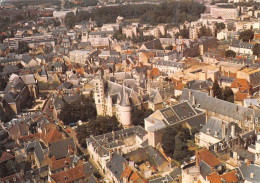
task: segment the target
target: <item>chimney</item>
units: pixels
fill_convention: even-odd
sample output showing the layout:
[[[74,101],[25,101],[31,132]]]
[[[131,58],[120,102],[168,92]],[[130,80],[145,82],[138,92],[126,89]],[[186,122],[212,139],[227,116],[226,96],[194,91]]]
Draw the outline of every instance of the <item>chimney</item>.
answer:
[[[235,136],[235,127],[234,123],[231,127],[231,137],[234,138]]]
[[[196,151],[196,166],[198,169],[199,165],[199,153],[197,149]]]
[[[250,160],[247,159],[247,166],[250,166]]]
[[[54,157],[53,155],[51,158],[52,161],[55,161],[56,159],[55,155]]]
[[[206,111],[206,123],[208,123],[208,113]]]
[[[226,129],[225,124],[222,120],[222,137],[225,138],[226,133]]]
[[[193,99],[192,104],[195,105],[195,96],[193,96],[192,99]]]

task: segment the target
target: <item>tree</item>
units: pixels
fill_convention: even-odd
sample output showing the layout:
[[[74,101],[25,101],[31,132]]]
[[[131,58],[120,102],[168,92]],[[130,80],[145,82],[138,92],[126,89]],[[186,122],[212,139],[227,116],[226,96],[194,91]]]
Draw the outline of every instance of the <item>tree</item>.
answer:
[[[139,125],[143,127],[144,127],[144,119],[153,113],[154,112],[150,109],[146,110],[135,110],[132,115],[133,119],[132,117],[133,120],[132,121],[133,125],[137,126]]]
[[[181,133],[181,136],[184,143],[187,147],[187,140],[191,139],[191,137],[190,132],[188,128],[184,128],[180,125],[173,125],[175,126],[171,126],[167,128],[166,128],[162,136],[162,147],[165,153],[170,157],[175,158],[175,151],[176,149],[176,154],[180,153],[177,151],[181,149],[178,143],[180,142],[178,141],[176,145],[176,137],[177,138],[180,138],[176,136],[180,133]],[[184,135],[183,137],[182,135],[183,133]],[[178,150],[175,148],[179,148]],[[180,139],[177,139],[178,140]]]
[[[28,44],[24,41],[19,41],[18,44],[18,50],[17,50],[19,55],[20,54],[21,54],[25,52],[29,52],[29,48]]]
[[[86,97],[83,95],[81,95],[78,99],[70,103],[64,103],[66,104],[62,107],[59,118],[66,124],[73,123],[77,122],[79,120],[84,121],[88,121],[92,119],[96,118],[96,109],[94,100],[90,97]]]
[[[177,135],[177,131],[175,130],[174,126],[169,126],[171,127],[166,128],[163,134],[162,139],[162,147],[164,151],[167,155],[167,156],[172,157],[173,157],[175,146],[175,136]]]
[[[189,39],[189,31],[184,24],[184,28],[179,31],[179,34],[176,34],[176,38],[180,36],[184,39]]]
[[[234,94],[231,88],[229,87],[225,87],[223,94],[223,100],[233,103],[234,103]]]
[[[208,36],[212,36],[212,33],[210,28],[205,26],[204,24],[199,30],[199,37]]]
[[[85,144],[86,138],[90,137],[90,135],[96,136],[99,135],[122,129],[122,128],[120,125],[120,124],[115,116],[109,117],[111,116],[99,116],[95,119],[93,119],[88,122],[88,123],[77,128],[76,133],[77,131],[77,137],[79,141],[80,144],[84,146]]]
[[[242,31],[239,36],[239,39],[243,41],[243,42],[247,42],[251,41],[254,37],[254,32],[252,30],[248,29],[249,30]]]
[[[215,80],[213,84],[213,89],[212,87],[213,91],[213,96],[219,98],[217,99],[222,99],[222,90],[219,85],[217,80]]]
[[[230,57],[235,58],[236,57],[236,53],[232,50],[227,50],[225,53],[226,58],[227,57]]]
[[[215,23],[216,29],[216,34],[215,32],[216,35],[214,36],[217,36],[217,33],[221,30],[225,29],[226,27],[224,23],[223,22],[219,23],[217,22]]]
[[[258,43],[256,43],[253,48],[253,54],[259,57],[260,57],[260,44]]]
[[[175,136],[175,142],[174,157],[176,160],[181,161],[185,158],[186,158],[189,153],[188,152],[187,139],[185,135],[186,134],[181,131]]]
[[[66,14],[64,21],[65,25],[70,29],[74,28],[75,24],[75,17],[73,12],[70,12]]]

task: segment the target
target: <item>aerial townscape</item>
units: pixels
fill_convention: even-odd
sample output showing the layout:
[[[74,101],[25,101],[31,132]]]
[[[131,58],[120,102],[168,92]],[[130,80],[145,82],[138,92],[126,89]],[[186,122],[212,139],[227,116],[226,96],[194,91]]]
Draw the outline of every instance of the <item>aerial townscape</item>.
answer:
[[[0,183],[260,183],[260,0],[0,0]]]

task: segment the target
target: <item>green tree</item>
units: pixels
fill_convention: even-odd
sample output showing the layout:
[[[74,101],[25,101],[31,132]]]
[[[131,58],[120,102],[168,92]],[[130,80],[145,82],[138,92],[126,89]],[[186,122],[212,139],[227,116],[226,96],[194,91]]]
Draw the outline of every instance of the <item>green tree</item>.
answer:
[[[184,134],[184,139],[182,139],[183,141],[186,145],[187,147],[187,141],[192,138],[191,137],[190,132],[188,128],[184,128],[180,125],[175,125],[173,126],[167,127],[163,133],[162,138],[162,147],[165,153],[170,157],[175,158],[176,140],[177,134],[179,134],[181,131],[181,134]],[[176,152],[177,153],[178,153],[178,149]],[[180,146],[176,147],[179,148]],[[180,141],[176,142],[179,143],[179,142]],[[182,135],[181,137],[183,137]]]
[[[249,30],[242,31],[239,36],[239,39],[243,41],[244,42],[248,42],[252,40],[253,40],[254,36],[254,32],[252,30],[248,29]]]
[[[234,94],[231,88],[229,87],[225,87],[224,91],[223,92],[223,100],[233,103],[234,103]]]
[[[230,57],[235,58],[236,57],[236,53],[232,50],[227,50],[225,53],[226,58],[227,57]]]
[[[64,21],[65,25],[70,29],[74,28],[75,24],[75,16],[73,12],[70,12],[66,14]]]
[[[95,119],[93,119],[88,122],[88,123],[77,128],[76,133],[77,131],[77,137],[79,141],[80,144],[84,146],[85,144],[86,138],[90,137],[90,135],[96,136],[99,135],[111,132],[112,131],[116,131],[122,129],[122,128],[120,125],[120,124],[115,116],[109,117],[111,116],[99,116]]]
[[[188,154],[187,137],[186,139],[185,133],[184,133],[180,131],[175,137],[175,141],[174,158],[179,161],[185,160],[183,159],[186,158]]]
[[[73,123],[77,122],[79,120],[86,121],[96,118],[96,109],[94,100],[90,97],[86,97],[82,95],[78,98],[78,99],[70,103],[64,103],[66,104],[62,107],[59,118],[66,124]]]
[[[171,126],[167,128],[166,128],[163,134],[162,139],[162,147],[164,151],[167,155],[167,156],[172,157],[173,157],[175,146],[175,137],[177,134],[177,132],[175,128],[173,127],[175,126]]]
[[[222,99],[222,90],[219,85],[217,80],[215,80],[213,84],[213,89],[212,87],[213,91],[213,96],[219,98],[217,99]]]
[[[144,119],[153,113],[154,112],[150,109],[146,110],[146,109],[142,110],[135,110],[132,115],[132,121],[133,125],[137,126],[139,125],[143,127],[144,127]]]
[[[210,28],[205,26],[204,24],[199,30],[199,37],[208,36],[212,36],[212,33]]]
[[[19,55],[20,54],[21,54],[25,52],[29,52],[29,48],[28,44],[24,41],[19,41],[18,44],[18,50],[17,50]]]

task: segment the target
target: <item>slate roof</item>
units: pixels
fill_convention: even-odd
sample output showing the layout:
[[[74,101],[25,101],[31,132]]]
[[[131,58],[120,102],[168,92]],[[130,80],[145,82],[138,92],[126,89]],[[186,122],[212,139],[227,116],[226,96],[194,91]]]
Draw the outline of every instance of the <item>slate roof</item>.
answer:
[[[65,158],[67,156],[68,152],[68,146],[70,145],[72,149],[72,150],[76,150],[76,146],[74,141],[73,138],[69,138],[67,139],[66,139],[54,142],[55,143],[50,143],[49,146],[50,154],[51,156],[55,156],[55,157],[57,160],[63,158]]]
[[[242,130],[236,123],[229,123],[227,122],[214,117],[210,117],[207,122],[200,131],[201,132],[208,134],[211,136],[220,140],[224,139],[228,140],[230,138],[231,134],[231,125],[235,125],[235,134],[239,134]],[[223,137],[223,131],[222,124],[226,125],[225,126],[226,131],[225,133],[225,137]]]
[[[163,48],[159,39],[156,39],[145,43],[144,42],[142,46],[145,46],[146,49],[150,49],[151,51],[151,49],[158,50],[163,50]]]
[[[35,77],[34,79],[34,75],[30,74],[28,75],[26,75],[20,76],[22,80],[24,83],[25,84],[27,85],[32,84],[36,84],[37,83]]]
[[[255,160],[255,154],[241,148],[236,147],[233,151],[238,153],[236,154],[240,157],[241,157],[240,161],[242,159],[246,159],[254,162]]]
[[[106,166],[117,179],[119,180],[126,167],[127,163],[128,163],[126,159],[125,159],[120,155],[116,152],[113,152],[111,160],[106,164]]]
[[[253,113],[253,109],[248,108],[240,106],[236,104],[232,103],[222,100],[209,96],[208,95],[207,93],[193,90],[191,90],[184,88],[181,96],[180,101],[187,101],[191,104],[194,105],[199,106],[199,108],[205,109],[219,114],[233,118],[237,120],[244,121],[251,118],[251,116]],[[193,95],[195,100],[195,104],[193,104]]]
[[[252,49],[254,45],[254,44],[249,43],[238,40],[233,40],[230,46],[240,48]]]
[[[247,182],[258,183],[260,182],[260,173],[259,175],[260,170],[260,166],[251,164],[248,166],[247,167],[247,163],[241,162],[241,167],[240,165],[239,169],[243,177],[243,179],[249,181]],[[253,177],[250,176],[253,175]]]
[[[148,155],[151,158],[152,162],[150,162],[156,166],[154,167],[160,167],[164,162],[168,162],[167,161],[163,155],[158,150],[151,146],[148,146],[146,149],[146,151]]]
[[[10,73],[14,73],[18,72],[19,68],[15,65],[6,65],[3,69],[4,72]]]

